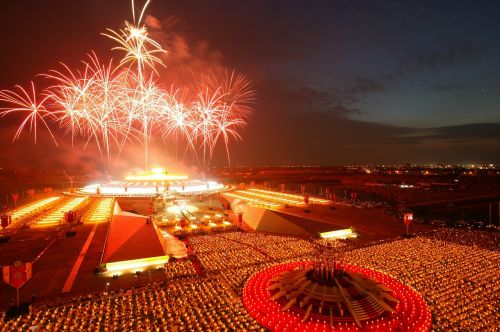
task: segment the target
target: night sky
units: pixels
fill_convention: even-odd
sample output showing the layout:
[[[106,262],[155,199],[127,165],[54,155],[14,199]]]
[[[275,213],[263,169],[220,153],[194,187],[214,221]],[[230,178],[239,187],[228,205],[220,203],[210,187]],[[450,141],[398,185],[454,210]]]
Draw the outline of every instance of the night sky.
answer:
[[[254,115],[242,133],[243,141],[231,144],[232,165],[334,165],[358,163],[500,163],[500,2],[494,1],[258,1],[196,1],[152,0],[146,20],[152,33],[169,52],[161,79],[167,84],[213,66],[223,65],[247,74],[254,83],[257,96]],[[99,34],[107,28],[121,28],[125,19],[131,20],[130,0],[38,1],[0,1],[0,45],[0,89],[10,89],[16,84],[27,85],[31,79],[42,85],[43,79],[36,75],[58,67],[59,60],[74,67],[93,49],[102,59],[119,58],[120,54],[111,50],[112,42]],[[72,148],[67,144],[58,149],[42,138],[36,146],[27,132],[20,141],[11,144],[18,119],[10,117],[0,121],[3,159],[1,167],[25,165],[59,167],[102,163],[92,146],[85,150],[80,146]],[[227,162],[222,150],[217,152],[212,165],[223,165]],[[156,154],[172,154],[172,144],[158,146]],[[124,158],[140,150],[138,146],[125,152]]]

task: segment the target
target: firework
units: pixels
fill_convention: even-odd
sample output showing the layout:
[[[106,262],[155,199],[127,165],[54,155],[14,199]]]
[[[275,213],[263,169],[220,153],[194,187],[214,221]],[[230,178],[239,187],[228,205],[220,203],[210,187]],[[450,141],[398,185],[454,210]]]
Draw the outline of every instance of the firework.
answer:
[[[95,53],[90,53],[80,69],[75,70],[63,64],[61,70],[53,70],[42,76],[53,83],[38,98],[32,82],[29,92],[18,86],[13,90],[0,90],[0,101],[8,105],[0,108],[2,117],[12,113],[26,113],[14,136],[14,140],[18,139],[27,125],[34,134],[36,144],[37,127],[41,122],[58,145],[51,128],[55,126],[61,128],[65,133],[71,135],[72,145],[76,136],[83,138],[86,145],[94,141],[101,155],[109,156],[114,146],[120,152],[127,142],[136,142],[144,145],[146,168],[148,159],[148,146],[154,134],[159,133],[164,141],[175,143],[176,147],[181,141],[186,142],[186,151],[190,151],[196,156],[201,152],[203,165],[207,166],[212,158],[214,149],[220,141],[224,144],[229,163],[229,141],[242,139],[238,131],[245,126],[252,111],[254,93],[251,85],[245,76],[225,69],[199,76],[191,88],[178,89],[172,86],[167,90],[158,83],[159,75],[156,66],[166,67],[161,59],[168,54],[158,42],[149,37],[147,27],[141,22],[150,0],[146,2],[136,20],[134,4],[132,0],[132,23],[126,21],[123,29],[115,30],[108,29],[103,34],[118,44],[113,49],[125,53],[118,62],[101,63]]]
[[[38,101],[35,90],[35,86],[33,82],[31,82],[31,87],[30,92],[27,91],[22,87],[18,85],[15,86],[16,90],[4,90],[0,91],[0,101],[2,101],[9,104],[9,107],[1,107],[0,117],[1,115],[3,117],[11,113],[28,113],[22,121],[17,130],[14,136],[14,140],[17,140],[27,124],[29,124],[29,130],[34,132],[34,140],[36,145],[37,139],[37,124],[40,122],[47,128],[56,145],[58,144],[47,123],[46,118],[53,115],[45,108],[44,104],[48,98],[47,96]]]

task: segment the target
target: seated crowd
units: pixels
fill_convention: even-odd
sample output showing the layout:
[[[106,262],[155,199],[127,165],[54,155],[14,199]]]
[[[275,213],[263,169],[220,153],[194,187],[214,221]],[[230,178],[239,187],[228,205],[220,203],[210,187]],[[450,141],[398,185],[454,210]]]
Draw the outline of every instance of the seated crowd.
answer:
[[[78,297],[59,305],[43,305],[39,306],[29,314],[2,323],[2,331],[25,331],[30,329],[44,331],[125,331],[179,331],[254,330],[260,329],[258,323],[251,317],[247,313],[240,298],[233,296],[224,284],[215,279],[198,279],[184,282],[172,283],[167,286],[157,284],[140,289],[136,289],[114,293],[103,293],[96,295],[84,297]]]
[[[436,232],[430,236],[421,236],[410,239],[396,241],[355,250],[347,254],[345,258],[348,262],[382,271],[413,287],[427,302],[431,310],[434,321],[433,330],[457,331],[472,330],[495,330],[494,324],[500,319],[498,305],[500,290],[500,279],[498,274],[500,263],[500,252],[495,247],[484,249],[477,245],[479,237],[488,242],[493,237],[497,237],[497,233],[490,233],[474,231],[459,231],[451,229],[444,229]]]
[[[296,258],[306,256],[315,255],[316,249],[310,242],[303,239],[294,237],[263,233],[250,233],[237,232],[221,235],[224,237],[247,245],[258,250],[271,259],[280,261],[285,259]]]
[[[317,254],[316,245],[328,242],[323,240],[310,241],[294,237],[253,233],[234,232],[193,237],[188,240],[194,256],[200,261],[207,274],[203,277],[197,275],[191,259],[183,259],[170,262],[165,266],[166,284],[155,284],[144,288],[97,294],[75,298],[66,303],[36,305],[30,314],[2,323],[4,331],[24,331],[35,325],[48,331],[66,330],[71,331],[105,331],[122,330],[145,331],[177,331],[252,330],[261,329],[257,322],[248,314],[242,303],[241,294],[246,282],[251,275],[271,265],[292,260],[314,259]],[[350,248],[341,254],[346,262],[374,269],[389,274],[419,292],[429,305],[433,318],[433,329],[439,331],[494,330],[496,322],[500,319],[497,307],[500,291],[500,280],[498,273],[500,258],[496,233],[443,229],[438,231],[412,238],[382,243],[357,249]],[[342,248],[346,243],[336,243],[335,247]]]
[[[185,259],[179,259],[171,260],[164,265],[164,269],[165,277],[169,280],[185,277],[192,277],[196,275],[196,271],[194,267],[192,262],[188,259],[184,258]]]

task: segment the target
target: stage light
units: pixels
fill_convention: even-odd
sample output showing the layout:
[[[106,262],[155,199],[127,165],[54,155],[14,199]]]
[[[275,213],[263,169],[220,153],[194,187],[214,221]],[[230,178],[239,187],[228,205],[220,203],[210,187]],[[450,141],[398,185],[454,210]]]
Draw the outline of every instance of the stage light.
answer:
[[[108,272],[119,272],[121,273],[129,271],[129,272],[134,271],[140,271],[145,268],[154,267],[165,264],[168,260],[169,256],[158,256],[154,257],[123,261],[106,263],[105,267]]]
[[[349,229],[343,229],[334,231],[324,232],[320,233],[320,237],[324,239],[340,239],[353,238],[357,237],[357,233],[353,232],[352,228],[347,228]]]

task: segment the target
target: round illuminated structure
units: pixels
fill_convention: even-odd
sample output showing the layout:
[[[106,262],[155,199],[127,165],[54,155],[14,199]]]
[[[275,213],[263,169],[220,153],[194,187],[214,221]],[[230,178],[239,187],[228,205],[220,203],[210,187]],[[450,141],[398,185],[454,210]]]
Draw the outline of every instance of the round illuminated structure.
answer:
[[[263,270],[252,276],[247,282],[243,291],[244,304],[249,313],[265,328],[277,331],[428,331],[431,326],[431,316],[429,308],[421,297],[413,290],[388,275],[369,269],[337,262],[334,266],[326,266],[319,262],[304,261],[281,264]]]
[[[123,181],[113,181],[102,184],[93,184],[76,190],[75,193],[80,194],[93,196],[122,197],[156,197],[163,196],[165,197],[177,194],[186,196],[193,195],[214,193],[225,189],[224,185],[213,181],[192,179],[185,175],[175,175],[167,173],[163,168],[156,168],[151,171],[146,173],[135,175],[127,175]]]

